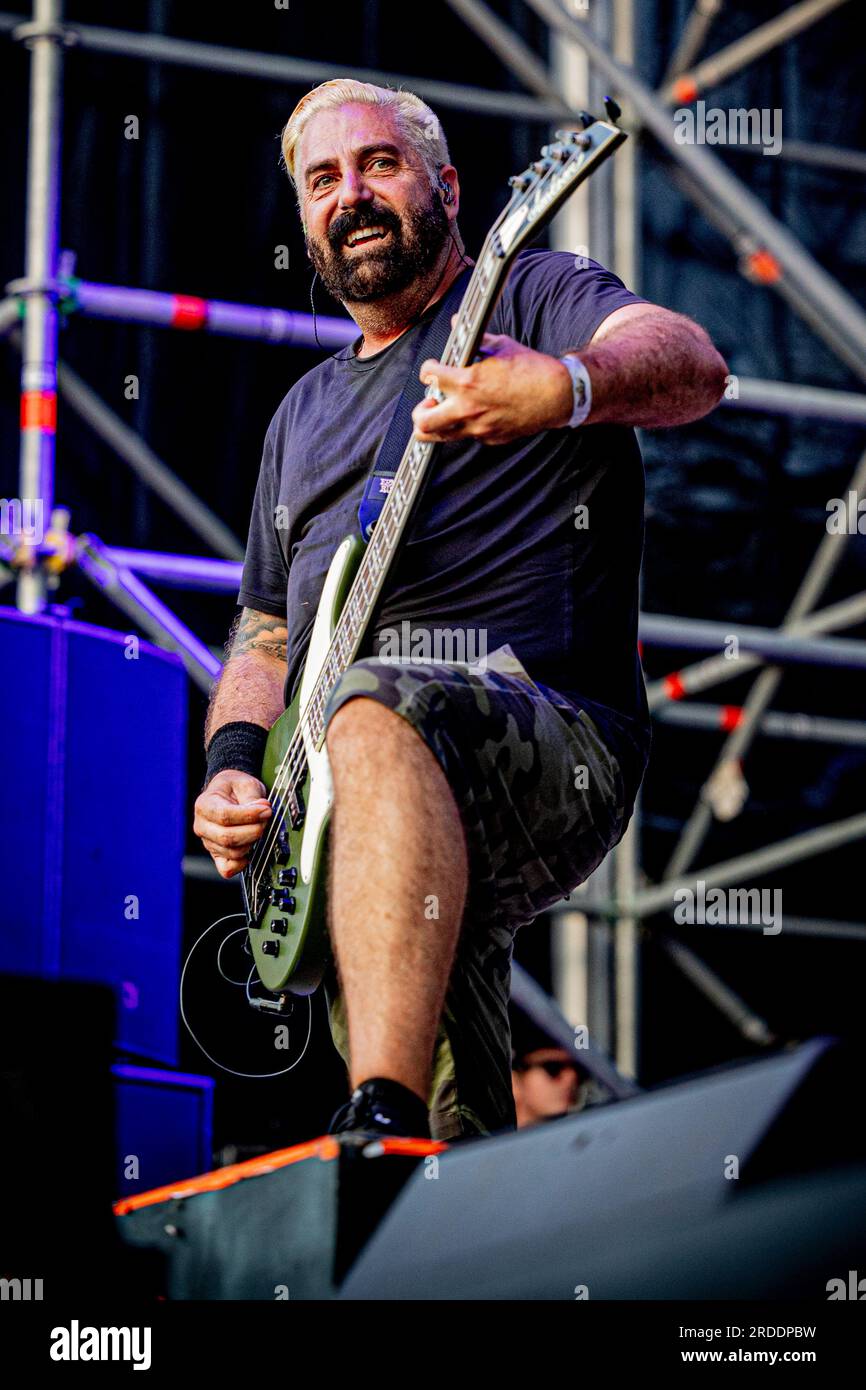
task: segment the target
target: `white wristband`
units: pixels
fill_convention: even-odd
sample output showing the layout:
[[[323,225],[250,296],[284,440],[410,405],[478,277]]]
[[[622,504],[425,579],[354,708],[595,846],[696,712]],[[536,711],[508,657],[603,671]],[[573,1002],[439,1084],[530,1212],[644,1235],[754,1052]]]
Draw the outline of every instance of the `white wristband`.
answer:
[[[583,424],[591,412],[592,400],[591,380],[587,369],[578,355],[568,354],[559,359],[567,369],[571,377],[573,389],[574,407],[568,425],[573,428]]]

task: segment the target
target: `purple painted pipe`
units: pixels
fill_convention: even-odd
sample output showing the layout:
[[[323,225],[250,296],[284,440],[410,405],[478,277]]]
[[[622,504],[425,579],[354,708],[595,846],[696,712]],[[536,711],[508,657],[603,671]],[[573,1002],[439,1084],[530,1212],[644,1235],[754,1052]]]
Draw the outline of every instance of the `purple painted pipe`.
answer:
[[[293,346],[336,348],[347,344],[359,336],[359,330],[352,320],[333,316],[313,316],[309,314],[266,307],[251,306],[190,296],[92,283],[71,278],[61,282],[65,287],[74,308],[89,316],[213,333],[287,343]]]

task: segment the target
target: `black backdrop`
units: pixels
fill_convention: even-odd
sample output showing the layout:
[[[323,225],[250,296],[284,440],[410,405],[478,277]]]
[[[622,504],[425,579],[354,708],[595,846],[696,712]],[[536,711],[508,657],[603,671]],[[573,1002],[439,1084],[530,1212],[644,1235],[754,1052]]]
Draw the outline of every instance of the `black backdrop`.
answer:
[[[280,128],[307,84],[290,86],[71,50],[65,64],[62,246],[76,252],[76,271],[85,279],[307,310],[311,283],[289,184],[278,168]],[[862,430],[721,411],[693,427],[642,435],[649,480],[644,608],[653,611],[772,624],[780,621],[822,533],[827,498],[843,495],[862,440]],[[244,539],[264,431],[284,392],[320,355],[292,348],[75,319],[62,333],[61,354]],[[122,8],[99,0],[69,0],[67,18],[328,62],[336,76],[343,63],[515,91],[515,81],[441,2],[417,12],[394,0],[325,7],[301,0],[279,11],[270,0],[251,0],[240,10],[179,0],[128,0]],[[735,373],[855,389],[857,383],[778,298],[741,280],[731,248],[677,192],[655,146],[641,142],[641,293],[704,322]],[[695,928],[687,938],[786,1038],[855,1027],[863,946]],[[782,107],[785,137],[863,149],[866,124],[852,4],[709,95],[714,105]],[[863,757],[857,750],[759,740],[745,767],[753,797],[740,820],[714,831],[701,854],[703,864],[862,809]],[[203,547],[163,503],[151,496],[61,402],[56,496],[71,508],[74,531],[94,530],[111,544],[202,554]],[[722,149],[723,157],[862,302],[866,296],[863,210],[858,178]],[[217,1142],[287,1143],[322,1129],[343,1085],[316,1001],[313,1053],[293,1075],[279,1082],[220,1082]],[[650,934],[646,942],[642,1079],[648,1082],[750,1051],[748,1045],[675,973]],[[548,129],[442,108],[441,114],[465,191],[460,225],[472,253],[502,200],[506,177],[533,157]],[[718,737],[658,725],[645,794],[644,864],[658,878],[718,747]],[[22,272],[27,93],[27,56],[4,36],[0,45],[0,122],[2,133],[0,268],[5,282]],[[860,852],[855,846],[759,882],[784,888],[786,913],[861,919]],[[785,677],[779,706],[858,718],[863,708],[863,679],[817,672]],[[690,5],[683,0],[641,0],[635,5],[640,70],[656,84]],[[16,495],[17,361],[9,344],[0,347],[0,492]],[[220,646],[235,610],[229,597],[170,593],[169,602],[211,644]],[[190,942],[210,919],[236,907],[233,889],[190,881],[185,922]],[[781,0],[748,0],[718,19],[709,48],[717,48],[785,7]],[[123,628],[123,619],[73,576],[60,595],[88,620]],[[497,0],[493,7],[545,56],[546,32],[520,0]],[[864,541],[857,537],[826,599],[864,587]],[[548,971],[546,928],[541,923],[518,942],[517,954],[544,980]],[[189,765],[190,800],[201,779],[203,698],[193,691]],[[645,652],[646,673],[658,676],[681,662],[678,653]],[[738,702],[749,688],[745,680],[702,698]],[[123,380],[132,372],[140,378],[140,400],[126,401]],[[123,137],[128,115],[139,117],[139,140]],[[275,268],[275,247],[289,246],[289,269]],[[208,1071],[190,1044],[183,1064]],[[339,312],[319,289],[318,311]],[[247,1039],[251,1025],[244,1017],[231,1025]]]

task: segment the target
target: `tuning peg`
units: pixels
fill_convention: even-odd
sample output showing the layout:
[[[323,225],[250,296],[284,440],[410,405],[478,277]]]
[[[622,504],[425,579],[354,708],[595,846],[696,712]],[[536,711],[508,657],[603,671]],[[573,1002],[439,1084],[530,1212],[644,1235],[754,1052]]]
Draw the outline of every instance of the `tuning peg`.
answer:
[[[509,177],[508,182],[510,186],[520,191],[525,190],[529,185],[533,177],[531,170],[525,170],[522,173]]]
[[[594,123],[595,119],[591,114],[584,110],[580,110],[577,114],[583,128],[585,130]]]
[[[609,96],[604,96],[604,107],[610,121],[616,125],[621,115],[621,109],[617,102]]]
[[[563,143],[556,142],[556,143],[544,145],[541,150],[541,155],[549,160],[562,162],[570,157],[570,152]]]

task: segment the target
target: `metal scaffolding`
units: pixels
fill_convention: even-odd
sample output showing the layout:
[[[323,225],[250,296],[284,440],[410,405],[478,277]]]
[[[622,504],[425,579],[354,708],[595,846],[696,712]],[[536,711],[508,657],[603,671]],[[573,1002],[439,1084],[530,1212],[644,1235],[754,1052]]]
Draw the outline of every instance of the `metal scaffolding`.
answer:
[[[37,499],[53,514],[57,390],[140,479],[161,496],[219,558],[163,555],[111,548],[92,536],[39,543],[0,536],[0,578],[16,576],[19,609],[36,613],[45,602],[46,558],[57,564],[60,543],[68,559],[153,638],[179,652],[192,679],[207,690],[220,662],[142,581],[227,593],[236,590],[243,547],[230,529],[70,368],[57,361],[59,317],[103,317],[293,345],[336,347],[357,336],[352,321],[243,305],[76,280],[58,260],[63,51],[97,52],[122,59],[180,65],[292,85],[318,83],[336,74],[328,63],[89,25],[63,24],[63,0],[34,0],[32,19],[0,12],[0,31],[28,48],[31,62],[24,277],[10,284],[0,306],[0,331],[21,349],[20,497]],[[779,631],[644,614],[640,624],[644,644],[716,653],[649,685],[649,705],[658,718],[685,728],[719,729],[726,737],[660,884],[649,885],[640,867],[640,804],[613,858],[556,913],[569,932],[581,931],[582,989],[562,991],[584,1005],[594,1039],[614,1053],[622,1075],[606,1074],[612,1093],[627,1094],[640,1068],[638,1037],[641,922],[671,912],[676,893],[696,886],[733,884],[866,836],[866,815],[853,816],[696,872],[691,868],[714,819],[720,819],[719,777],[741,778],[741,763],[756,735],[865,745],[866,723],[770,712],[784,666],[798,661],[861,670],[866,662],[866,643],[827,637],[866,616],[865,595],[816,609],[844,552],[848,536],[825,533]],[[866,313],[710,149],[676,142],[669,104],[687,103],[845,4],[847,0],[803,0],[702,62],[699,55],[725,0],[697,0],[656,93],[639,78],[632,62],[633,0],[612,0],[610,16],[553,0],[526,0],[527,7],[545,22],[561,58],[580,53],[593,81],[604,81],[626,105],[627,116],[659,143],[681,188],[729,240],[755,294],[776,291],[857,375],[866,382]],[[383,84],[408,86],[433,104],[497,117],[555,123],[580,117],[565,63],[549,65],[481,0],[446,0],[472,33],[499,57],[526,90],[505,93],[433,79],[341,67],[339,73]],[[741,380],[725,408],[866,424],[866,394],[760,380]],[[774,1042],[772,1029],[682,942],[659,936],[680,969],[752,1042]],[[609,244],[624,265],[634,256],[634,162],[617,190],[618,221]],[[744,705],[687,705],[684,698],[750,671],[759,672]],[[789,930],[830,938],[864,939],[864,925],[788,918]],[[568,1026],[519,978],[520,1003],[563,1038]],[[821,153],[826,168],[862,170],[866,156],[856,151],[828,150]],[[595,247],[611,217],[610,187],[589,213]],[[855,469],[848,490],[858,504],[866,486],[866,453]],[[815,150],[789,143],[786,157],[815,162]],[[741,647],[734,662],[721,653],[733,632]]]

